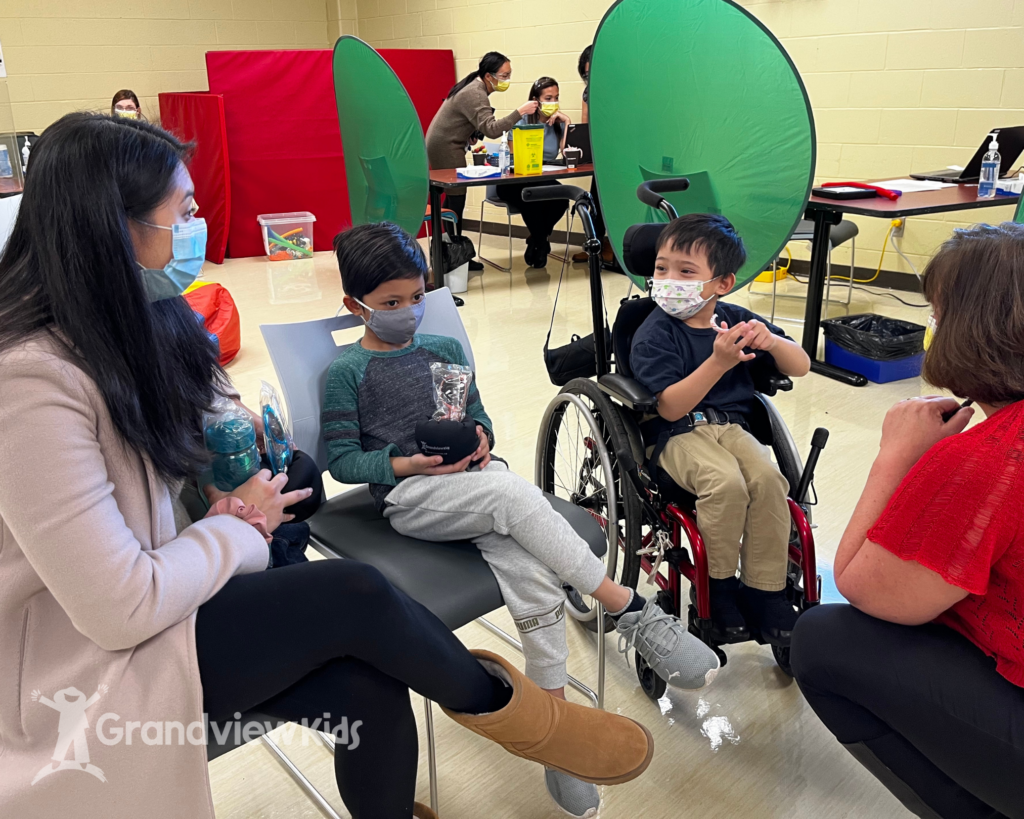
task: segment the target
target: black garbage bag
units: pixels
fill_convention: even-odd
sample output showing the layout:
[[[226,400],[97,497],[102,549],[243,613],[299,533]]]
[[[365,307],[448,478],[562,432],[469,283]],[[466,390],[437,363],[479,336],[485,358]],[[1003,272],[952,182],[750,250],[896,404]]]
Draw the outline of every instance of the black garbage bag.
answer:
[[[474,245],[468,237],[450,234],[445,230],[442,234],[442,253],[444,272],[449,273],[476,257],[476,251]]]
[[[877,361],[890,361],[915,355],[922,352],[925,327],[914,323],[873,314],[860,314],[821,321],[826,337],[846,350]]]

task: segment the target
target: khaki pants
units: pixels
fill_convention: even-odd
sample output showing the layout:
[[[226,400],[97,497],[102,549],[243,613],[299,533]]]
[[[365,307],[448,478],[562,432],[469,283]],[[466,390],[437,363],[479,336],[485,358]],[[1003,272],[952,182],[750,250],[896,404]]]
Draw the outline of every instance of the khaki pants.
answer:
[[[739,562],[742,583],[768,592],[785,589],[790,527],[790,517],[787,500],[788,482],[771,460],[769,450],[738,424],[697,426],[692,431],[674,436],[669,440],[660,457],[659,464],[679,486],[697,496],[697,519],[707,550],[711,578],[722,579],[734,576]]]

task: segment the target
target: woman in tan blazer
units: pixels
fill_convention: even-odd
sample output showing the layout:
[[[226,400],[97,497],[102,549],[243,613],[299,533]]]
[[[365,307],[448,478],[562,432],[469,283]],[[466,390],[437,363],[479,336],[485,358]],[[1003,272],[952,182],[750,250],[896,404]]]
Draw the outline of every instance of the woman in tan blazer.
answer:
[[[254,709],[290,721],[328,719],[339,741],[335,762],[338,788],[353,818],[431,817],[431,811],[413,803],[418,755],[409,688],[438,701],[455,720],[523,755],[592,782],[626,781],[644,770],[653,750],[646,730],[622,717],[562,703],[541,692],[500,657],[468,651],[431,613],[390,585],[376,569],[354,561],[319,561],[269,570],[268,533],[288,518],[283,509],[305,496],[281,492],[284,477],[263,472],[219,500],[203,520],[176,525],[173,501],[182,483],[205,468],[200,417],[226,382],[215,349],[179,294],[198,273],[205,249],[205,223],[193,217],[192,184],[184,164],[189,149],[149,123],[90,114],[70,114],[48,128],[37,142],[19,216],[0,264],[0,817],[211,818],[203,717],[214,731],[231,730],[235,713]]]
[[[426,148],[431,169],[452,169],[466,166],[466,150],[479,134],[491,139],[499,138],[503,133],[512,129],[522,116],[535,113],[539,107],[536,100],[529,101],[501,119],[497,119],[489,100],[490,93],[509,90],[512,73],[511,62],[500,52],[488,52],[479,62],[478,70],[469,74],[450,89],[447,97],[434,117],[426,133]],[[457,231],[461,235],[467,188],[450,188],[446,193],[444,206],[457,214]],[[471,261],[470,270],[483,270],[482,262]]]

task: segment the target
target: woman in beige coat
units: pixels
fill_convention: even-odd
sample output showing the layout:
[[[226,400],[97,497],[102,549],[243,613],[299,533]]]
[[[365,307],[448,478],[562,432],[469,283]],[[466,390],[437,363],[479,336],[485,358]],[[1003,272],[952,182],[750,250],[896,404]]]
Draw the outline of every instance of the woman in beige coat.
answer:
[[[355,819],[432,817],[430,810],[414,803],[417,751],[409,688],[440,702],[455,720],[520,755],[593,782],[624,782],[645,770],[653,749],[646,729],[618,716],[553,700],[495,655],[471,653],[429,612],[390,585],[375,569],[353,561],[319,561],[269,570],[268,533],[289,517],[283,510],[305,495],[282,494],[283,477],[262,473],[217,501],[204,520],[176,525],[173,499],[182,483],[205,468],[200,418],[225,380],[215,349],[179,294],[200,270],[205,249],[205,222],[194,217],[186,147],[151,124],[90,114],[69,114],[47,129],[37,142],[19,216],[0,264],[0,817],[211,818],[203,717],[213,730],[231,730],[235,713],[255,709],[288,721],[327,719],[340,742],[334,766],[341,796]]]
[[[501,119],[497,119],[489,101],[489,95],[494,91],[503,92],[509,89],[513,68],[507,57],[497,52],[489,52],[481,59],[477,70],[468,75],[451,88],[446,99],[432,120],[426,135],[426,147],[431,169],[452,169],[466,166],[466,150],[478,134],[491,139],[496,139],[516,125],[522,116],[533,114],[537,111],[539,103],[533,99]],[[444,206],[457,214],[457,231],[461,235],[467,188],[450,188],[446,193]],[[469,269],[482,270],[484,266],[480,262],[472,261]]]

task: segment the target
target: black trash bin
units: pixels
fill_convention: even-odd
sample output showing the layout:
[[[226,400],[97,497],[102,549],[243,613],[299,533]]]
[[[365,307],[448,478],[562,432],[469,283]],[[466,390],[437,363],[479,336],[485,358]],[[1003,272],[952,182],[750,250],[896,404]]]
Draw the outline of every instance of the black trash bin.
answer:
[[[872,314],[859,314],[821,321],[825,336],[825,362],[858,373],[876,383],[882,383],[919,376],[924,356],[923,344],[925,327],[908,321]]]

